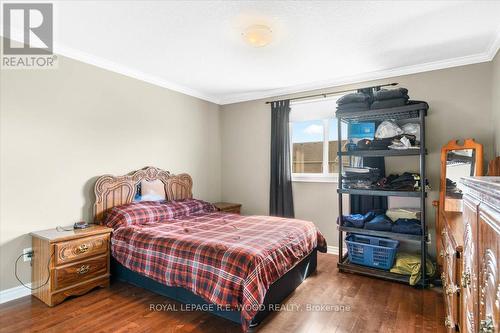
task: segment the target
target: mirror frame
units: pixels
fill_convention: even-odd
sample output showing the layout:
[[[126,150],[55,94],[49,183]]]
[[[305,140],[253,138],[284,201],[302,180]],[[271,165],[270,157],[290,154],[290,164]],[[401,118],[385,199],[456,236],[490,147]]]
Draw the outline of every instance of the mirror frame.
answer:
[[[474,176],[483,176],[483,145],[477,142],[473,139],[465,139],[463,145],[458,144],[460,140],[454,139],[449,141],[446,145],[442,147],[441,152],[441,161],[440,182],[440,186],[439,205],[440,209],[445,210],[446,179],[446,169],[447,155],[449,151],[458,150],[471,149],[475,149],[475,169]]]

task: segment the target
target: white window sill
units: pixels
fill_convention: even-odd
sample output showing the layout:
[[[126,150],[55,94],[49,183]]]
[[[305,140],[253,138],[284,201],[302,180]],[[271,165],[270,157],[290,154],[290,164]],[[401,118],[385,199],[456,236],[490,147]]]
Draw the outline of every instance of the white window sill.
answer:
[[[338,175],[336,174],[327,175],[319,174],[293,174],[292,177],[292,182],[305,182],[326,183],[338,183]]]

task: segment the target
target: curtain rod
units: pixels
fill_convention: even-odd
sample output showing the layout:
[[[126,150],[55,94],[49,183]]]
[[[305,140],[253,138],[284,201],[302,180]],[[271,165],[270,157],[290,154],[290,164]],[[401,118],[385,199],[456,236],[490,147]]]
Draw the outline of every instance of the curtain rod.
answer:
[[[287,99],[291,101],[296,100],[306,99],[316,97],[325,97],[325,98],[330,95],[333,95],[341,93],[364,89],[377,88],[389,86],[394,86],[398,84],[399,83],[391,83],[387,84],[373,86],[360,88],[333,92],[319,94],[303,96],[294,98]],[[272,102],[282,101],[280,100],[273,100],[275,101],[270,101],[264,102],[267,104],[274,103]]]

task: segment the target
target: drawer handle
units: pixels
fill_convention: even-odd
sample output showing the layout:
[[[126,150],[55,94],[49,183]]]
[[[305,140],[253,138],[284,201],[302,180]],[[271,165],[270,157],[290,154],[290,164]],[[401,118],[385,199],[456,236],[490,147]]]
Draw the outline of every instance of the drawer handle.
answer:
[[[479,331],[482,333],[493,333],[494,331],[494,329],[493,320],[491,316],[487,316],[485,320],[481,320],[480,323],[480,327]]]
[[[463,288],[467,288],[470,285],[471,281],[471,275],[469,271],[464,271],[463,273],[462,271],[461,281],[461,285]]]
[[[447,316],[445,319],[444,323],[445,327],[450,329],[454,327],[454,325],[453,324],[450,316]]]
[[[88,245],[84,243],[82,244],[77,248],[79,253],[84,253],[88,251],[89,249]]]
[[[459,290],[459,288],[452,283],[450,285],[446,287],[445,292],[447,295],[451,295],[458,292]]]
[[[90,270],[90,265],[82,265],[81,267],[77,269],[77,273],[80,275],[82,275],[88,273]]]

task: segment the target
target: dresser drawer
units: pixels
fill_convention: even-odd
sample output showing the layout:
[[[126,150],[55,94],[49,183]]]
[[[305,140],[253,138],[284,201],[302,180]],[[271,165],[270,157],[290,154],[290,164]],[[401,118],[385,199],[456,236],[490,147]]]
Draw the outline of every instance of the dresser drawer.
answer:
[[[54,290],[58,290],[101,276],[108,274],[108,260],[107,255],[94,258],[88,260],[72,264],[62,267],[55,268],[53,274]]]
[[[55,243],[55,252],[56,256],[55,261],[56,266],[79,260],[92,256],[103,254],[108,252],[109,234],[100,235],[64,242]]]

